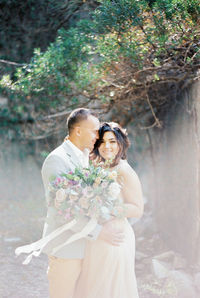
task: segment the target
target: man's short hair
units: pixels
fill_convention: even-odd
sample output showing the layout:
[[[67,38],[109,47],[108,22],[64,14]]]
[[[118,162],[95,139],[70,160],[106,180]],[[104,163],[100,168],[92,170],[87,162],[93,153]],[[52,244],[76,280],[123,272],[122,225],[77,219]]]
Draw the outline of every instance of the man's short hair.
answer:
[[[95,113],[89,109],[83,108],[78,108],[74,110],[73,110],[70,114],[67,119],[67,126],[69,134],[70,134],[76,125],[77,124],[84,120],[88,120],[86,119],[91,115],[95,117],[96,117]]]

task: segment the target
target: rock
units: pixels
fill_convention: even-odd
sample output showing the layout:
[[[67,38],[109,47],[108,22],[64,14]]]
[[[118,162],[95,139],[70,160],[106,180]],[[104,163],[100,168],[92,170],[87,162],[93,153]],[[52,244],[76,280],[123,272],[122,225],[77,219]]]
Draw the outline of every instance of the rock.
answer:
[[[169,250],[159,255],[155,256],[154,255],[154,259],[156,259],[160,261],[168,264],[169,265],[170,263],[170,268],[173,269],[183,269],[187,267],[187,263],[185,258],[184,258],[179,254],[178,254],[171,250]]]
[[[146,239],[143,237],[137,237],[136,239],[137,243],[142,242]]]
[[[171,268],[169,264],[166,263],[153,258],[152,260],[152,264],[153,272],[156,276],[156,277],[160,279],[168,277],[169,273]]]
[[[187,264],[186,259],[181,256],[182,255],[177,254],[174,256],[174,260],[173,265],[174,269],[182,269],[187,267]]]
[[[22,240],[20,237],[8,237],[10,238],[6,237],[8,238],[4,238],[4,242],[11,243],[13,243],[18,242]]]
[[[152,267],[153,271],[157,278],[164,278],[168,276],[170,270],[174,269],[173,267],[173,263],[175,255],[173,251],[170,250],[158,255],[153,257],[152,262]]]
[[[160,260],[161,261],[173,263],[173,261],[175,257],[175,253],[171,250],[167,251],[161,254],[154,256],[154,259]]]
[[[196,298],[198,297],[196,292],[194,284],[191,276],[188,274],[180,270],[181,271],[175,270],[171,270],[173,271],[170,271],[168,276],[174,283],[176,287],[177,291],[177,298]]]
[[[187,260],[188,265],[191,265],[198,261],[196,255],[200,248],[199,241],[199,230],[200,226],[199,217],[199,188],[197,178],[197,172],[199,164],[199,154],[196,142],[199,139],[200,131],[195,132],[194,126],[200,128],[200,102],[199,98],[200,90],[200,81],[192,86],[191,90],[183,91],[179,98],[181,104],[174,105],[167,117],[165,117],[165,124],[162,130],[152,130],[151,136],[153,151],[155,155],[155,180],[156,192],[155,199],[153,199],[153,182],[149,187],[148,195],[152,198],[152,203],[154,207],[154,213],[158,229],[163,240],[169,248],[182,254]],[[187,111],[193,111],[193,107],[196,112],[197,118],[193,117],[192,112],[190,113]],[[186,108],[188,104],[190,107]]]
[[[145,258],[147,257],[147,255],[139,251],[136,251],[136,260],[140,261]]]

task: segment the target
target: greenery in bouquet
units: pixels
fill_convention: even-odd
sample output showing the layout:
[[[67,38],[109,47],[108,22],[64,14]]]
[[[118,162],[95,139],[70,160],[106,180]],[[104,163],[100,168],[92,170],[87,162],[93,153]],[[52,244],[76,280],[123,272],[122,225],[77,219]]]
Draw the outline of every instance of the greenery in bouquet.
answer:
[[[50,190],[52,199],[51,203],[55,206],[58,211],[57,215],[64,223],[74,219],[78,219],[83,216],[87,216],[90,218],[96,218],[99,223],[103,222],[110,219],[113,216],[120,218],[124,216],[124,210],[123,203],[119,196],[121,187],[117,181],[117,172],[98,166],[90,164],[88,168],[75,168],[74,170],[67,173],[62,173],[59,177],[54,177],[50,183]]]

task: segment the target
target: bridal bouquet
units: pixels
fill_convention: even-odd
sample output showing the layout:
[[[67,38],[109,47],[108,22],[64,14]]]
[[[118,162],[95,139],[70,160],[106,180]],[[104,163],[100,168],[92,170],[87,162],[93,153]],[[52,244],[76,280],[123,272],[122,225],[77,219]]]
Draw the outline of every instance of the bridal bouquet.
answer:
[[[54,204],[57,210],[57,214],[58,218],[63,224],[46,236],[37,241],[27,245],[16,248],[15,252],[16,256],[25,253],[29,254],[23,263],[24,264],[28,264],[31,260],[33,256],[38,257],[48,243],[66,231],[72,229],[81,217],[84,216],[88,217],[88,221],[81,231],[73,234],[63,243],[53,248],[51,253],[53,255],[63,247],[71,243],[87,236],[95,227],[97,223],[102,223],[113,216],[119,217],[123,217],[123,204],[119,198],[120,186],[117,182],[117,171],[110,171],[99,166],[90,165],[88,168],[75,168],[74,172],[63,173],[58,177],[54,177],[49,184],[51,200],[50,204]]]
[[[117,172],[108,170],[101,167],[90,164],[89,168],[75,168],[74,172],[63,173],[58,177],[54,177],[50,183],[50,188],[51,204],[53,203],[58,211],[57,214],[58,218],[64,222],[70,221],[74,219],[78,219],[83,216],[87,216],[90,218],[94,218],[100,223],[101,223],[107,220],[112,216],[121,217],[123,212],[123,208],[121,200],[119,198],[120,186],[117,182]]]

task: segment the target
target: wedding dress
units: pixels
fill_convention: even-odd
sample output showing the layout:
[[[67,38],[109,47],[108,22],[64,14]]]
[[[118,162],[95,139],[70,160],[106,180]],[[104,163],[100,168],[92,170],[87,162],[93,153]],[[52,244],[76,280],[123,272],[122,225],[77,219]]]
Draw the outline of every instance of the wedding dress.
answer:
[[[114,227],[122,229],[125,233],[125,238],[123,243],[119,246],[114,246],[102,240],[97,239],[96,241],[87,241],[85,257],[83,260],[82,269],[73,298],[139,298],[138,293],[134,266],[135,268],[135,238],[133,230],[127,219],[115,219],[113,222]]]

